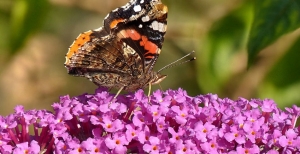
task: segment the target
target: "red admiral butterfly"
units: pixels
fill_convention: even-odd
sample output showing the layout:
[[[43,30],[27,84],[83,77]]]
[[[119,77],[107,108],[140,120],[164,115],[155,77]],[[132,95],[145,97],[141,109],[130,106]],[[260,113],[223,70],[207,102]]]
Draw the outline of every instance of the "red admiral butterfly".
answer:
[[[166,76],[152,70],[161,51],[162,46],[167,27],[167,16],[168,10],[166,5],[162,4],[161,0],[132,0],[125,5],[110,12],[105,18],[103,22],[103,26],[97,29],[91,30],[80,34],[70,47],[68,52],[66,55],[65,67],[67,68],[69,74],[76,76],[81,76],[87,78],[97,85],[109,88],[115,88],[120,90],[133,91],[161,82]]]

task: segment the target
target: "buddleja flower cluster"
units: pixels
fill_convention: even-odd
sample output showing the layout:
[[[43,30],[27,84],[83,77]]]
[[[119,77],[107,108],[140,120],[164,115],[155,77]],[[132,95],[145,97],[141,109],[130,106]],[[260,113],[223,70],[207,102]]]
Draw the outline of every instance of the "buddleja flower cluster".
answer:
[[[0,117],[0,152],[4,154],[9,153],[21,154],[28,153],[54,153],[58,154],[67,153],[73,154],[86,153],[154,153],[177,154],[186,153],[191,154],[208,153],[212,154],[221,153],[239,154],[244,153],[266,153],[270,154],[283,153],[300,153],[300,146],[299,127],[295,127],[300,109],[294,106],[283,111],[276,107],[275,103],[271,99],[260,100],[256,99],[248,100],[241,98],[235,101],[226,98],[222,99],[216,95],[210,94],[193,97],[187,95],[186,91],[182,90],[155,91],[150,97],[145,96],[144,92],[140,90],[133,94],[120,95],[114,100],[114,95],[99,87],[93,95],[86,94],[76,97],[63,96],[58,103],[53,103],[54,113],[43,110],[24,111],[22,106],[16,106],[14,114],[4,117]]]

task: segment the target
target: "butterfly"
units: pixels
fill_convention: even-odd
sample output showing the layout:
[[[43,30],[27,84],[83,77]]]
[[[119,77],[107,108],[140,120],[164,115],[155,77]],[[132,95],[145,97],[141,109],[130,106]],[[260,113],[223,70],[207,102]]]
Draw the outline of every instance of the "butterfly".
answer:
[[[123,90],[128,91],[135,91],[139,89],[144,89],[145,87],[160,83],[167,76],[152,70],[160,54],[167,28],[167,20],[168,8],[159,0],[132,0],[125,5],[113,10],[104,18],[102,27],[82,33],[78,36],[70,47],[68,52],[66,55],[66,60],[64,64],[69,74],[75,76],[85,77],[97,85],[103,87],[119,89],[118,93]]]

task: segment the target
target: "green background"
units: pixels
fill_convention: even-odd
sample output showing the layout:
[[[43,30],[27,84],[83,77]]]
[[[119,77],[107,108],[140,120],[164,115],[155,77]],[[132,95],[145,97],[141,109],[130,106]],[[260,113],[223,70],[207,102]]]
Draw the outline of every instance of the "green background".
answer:
[[[155,68],[157,70],[188,53],[194,50],[197,60],[162,71],[169,76],[160,84],[163,90],[183,88],[192,96],[210,93],[218,94],[218,97],[236,99],[241,96],[248,99],[255,98],[273,98],[281,108],[300,103],[300,28],[300,4],[299,0],[180,0],[162,0],[169,7],[168,20],[168,28],[163,48]],[[13,112],[13,108],[17,105],[24,105],[26,110],[33,109],[46,109],[51,110],[51,103],[59,101],[59,96],[66,95],[74,96],[86,93],[93,93],[97,87],[86,79],[69,76],[63,65],[68,48],[79,33],[100,27],[103,19],[108,12],[128,2],[127,0],[0,0],[0,115],[6,115]],[[161,87],[153,86],[153,90]]]

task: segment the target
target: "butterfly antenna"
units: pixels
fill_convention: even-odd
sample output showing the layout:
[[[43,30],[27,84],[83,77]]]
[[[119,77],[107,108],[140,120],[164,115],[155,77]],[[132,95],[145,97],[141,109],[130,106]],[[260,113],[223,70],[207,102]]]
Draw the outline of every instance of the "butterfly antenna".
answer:
[[[196,57],[194,57],[191,59],[178,63],[177,62],[185,58],[186,57],[187,57],[195,52],[196,51],[193,51],[189,53],[173,62],[165,66],[156,72],[160,72],[165,69],[180,65],[185,63],[188,62],[195,60],[196,60]]]

